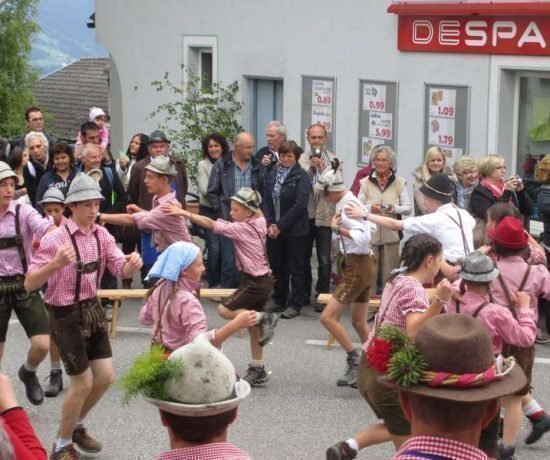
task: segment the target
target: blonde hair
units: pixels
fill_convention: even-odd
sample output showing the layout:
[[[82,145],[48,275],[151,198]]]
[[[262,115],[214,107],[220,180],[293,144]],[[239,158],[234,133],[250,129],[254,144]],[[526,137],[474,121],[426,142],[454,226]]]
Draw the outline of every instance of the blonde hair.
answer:
[[[445,154],[441,148],[436,146],[431,146],[426,152],[424,161],[421,169],[422,173],[422,181],[424,182],[428,181],[431,177],[431,173],[427,164],[438,155],[443,158],[443,167],[441,172],[445,173],[446,165],[446,158]]]
[[[475,159],[470,156],[464,155],[459,157],[455,163],[454,162],[453,169],[454,173],[458,176],[463,174],[467,171],[473,170],[477,170],[477,163]]]
[[[478,162],[478,172],[481,177],[484,178],[488,177],[494,170],[498,168],[502,165],[504,165],[504,159],[501,155],[495,154],[488,154]]]
[[[538,161],[535,167],[535,172],[534,176],[536,181],[542,184],[550,184],[550,155],[546,155]]]

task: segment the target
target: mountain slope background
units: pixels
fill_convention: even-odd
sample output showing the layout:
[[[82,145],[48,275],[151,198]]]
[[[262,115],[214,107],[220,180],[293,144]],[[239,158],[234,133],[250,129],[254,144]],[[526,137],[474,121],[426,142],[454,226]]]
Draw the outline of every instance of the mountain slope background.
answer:
[[[95,0],[41,0],[38,9],[38,14],[36,20],[41,27],[41,31],[34,41],[31,59],[32,64],[38,69],[40,76],[46,75],[82,57],[108,57],[107,51],[95,42],[95,29],[86,28],[90,15],[94,12]]]

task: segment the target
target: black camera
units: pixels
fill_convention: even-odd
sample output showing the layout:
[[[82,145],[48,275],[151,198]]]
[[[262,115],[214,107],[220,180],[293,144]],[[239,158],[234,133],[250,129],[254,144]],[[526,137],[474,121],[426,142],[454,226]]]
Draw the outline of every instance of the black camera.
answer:
[[[322,150],[318,148],[317,148],[312,152],[311,157],[312,158],[321,158],[322,156]]]
[[[270,155],[270,166],[274,166],[278,164],[279,161],[276,155],[272,153]]]

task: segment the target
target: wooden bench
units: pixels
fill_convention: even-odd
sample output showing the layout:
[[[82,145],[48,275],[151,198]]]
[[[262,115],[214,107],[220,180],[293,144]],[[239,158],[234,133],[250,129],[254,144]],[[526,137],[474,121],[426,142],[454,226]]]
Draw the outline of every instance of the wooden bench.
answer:
[[[368,312],[373,312],[377,311],[380,305],[380,298],[370,299],[368,306]],[[326,294],[321,294],[317,297],[317,301],[322,304],[328,304],[329,300],[332,298],[332,294],[328,294],[324,293]],[[334,335],[329,334],[326,345],[327,350],[330,350],[335,341]]]
[[[102,298],[106,298],[113,301],[113,314],[110,329],[110,337],[115,339],[120,306],[121,302],[126,299],[144,299],[148,289],[100,289],[97,293],[98,297]],[[213,289],[205,288],[200,290],[200,297],[203,298],[214,299],[227,298],[236,290],[232,289]]]

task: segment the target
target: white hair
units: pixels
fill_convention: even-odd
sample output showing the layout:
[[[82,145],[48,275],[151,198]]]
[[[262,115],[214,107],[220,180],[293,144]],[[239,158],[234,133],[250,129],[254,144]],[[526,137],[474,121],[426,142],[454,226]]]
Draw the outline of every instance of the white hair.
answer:
[[[90,145],[98,149],[100,148],[96,145],[98,144],[88,143],[86,143],[80,153],[80,158],[82,159],[86,158],[89,152],[89,147],[86,146]]]
[[[28,150],[29,146],[29,143],[33,140],[38,139],[44,147],[46,152],[48,152],[49,148],[49,143],[47,137],[41,132],[36,131],[32,131],[28,133],[27,133],[25,137],[25,146]]]
[[[392,149],[389,146],[385,145],[380,145],[375,147],[372,151],[370,157],[370,161],[372,165],[374,161],[379,153],[383,152],[387,154],[392,167],[393,168],[395,164],[396,160],[396,156]]]
[[[286,141],[287,135],[287,129],[285,125],[280,121],[277,120],[273,120],[268,123],[267,128],[273,127],[276,128],[277,133],[281,134],[285,139]]]

